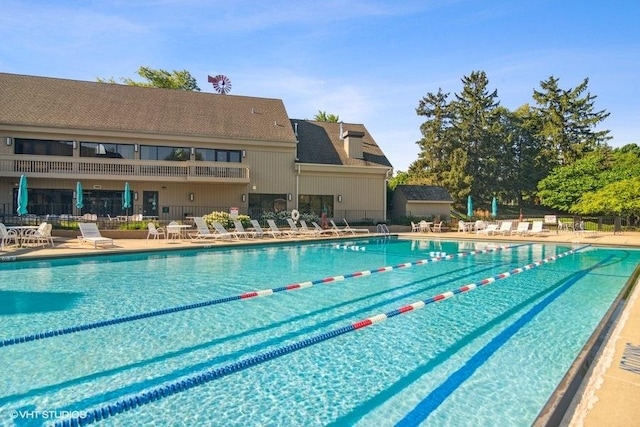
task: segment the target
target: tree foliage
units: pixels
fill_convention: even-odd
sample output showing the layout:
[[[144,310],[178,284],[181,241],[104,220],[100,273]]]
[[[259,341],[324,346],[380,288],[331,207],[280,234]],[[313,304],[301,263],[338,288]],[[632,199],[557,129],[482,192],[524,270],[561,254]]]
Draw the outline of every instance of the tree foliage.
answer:
[[[640,148],[632,144],[615,150],[608,147],[602,147],[569,165],[555,167],[549,176],[540,181],[538,194],[541,199],[541,203],[550,207],[582,215],[594,215],[598,214],[617,215],[640,214],[639,204],[633,198],[638,198],[640,189],[637,185],[640,178]]]
[[[595,96],[587,92],[588,78],[574,89],[561,89],[556,78],[552,77],[541,83],[541,89],[533,91],[534,106],[526,104],[513,111],[500,106],[497,90],[491,88],[486,73],[474,70],[470,75],[462,78],[462,90],[452,96],[440,89],[435,93],[428,93],[419,102],[415,113],[426,118],[420,128],[423,137],[416,142],[420,148],[417,160],[410,164],[408,181],[445,186],[458,205],[462,205],[469,194],[480,203],[488,204],[495,195],[504,202],[513,201],[522,202],[538,200],[538,183],[559,165],[569,165],[601,147],[606,147],[609,131],[596,131],[595,127],[609,115],[604,111],[594,111]],[[566,207],[575,199],[555,202]],[[586,183],[586,191],[592,188]],[[548,200],[549,194],[545,194],[544,200]]]
[[[195,78],[186,70],[175,70],[171,72],[160,69],[156,70],[149,67],[141,66],[136,73],[147,81],[137,82],[129,78],[122,78],[120,79],[124,84],[132,86],[165,88],[192,91],[200,91]],[[106,83],[117,83],[113,78],[107,79],[98,78],[96,81]]]
[[[319,110],[318,114],[315,115],[314,118],[315,121],[326,122],[331,122],[335,123],[339,122],[339,116],[337,115],[331,114],[327,114],[326,111],[321,111]]]

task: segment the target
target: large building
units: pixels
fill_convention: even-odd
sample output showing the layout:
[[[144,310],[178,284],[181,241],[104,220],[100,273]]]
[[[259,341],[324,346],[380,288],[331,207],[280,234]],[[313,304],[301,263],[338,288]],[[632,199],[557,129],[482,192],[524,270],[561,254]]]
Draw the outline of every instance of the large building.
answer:
[[[28,212],[37,215],[79,215],[90,213],[102,217],[137,214],[168,220],[235,208],[255,218],[265,213],[296,209],[300,212],[358,221],[378,221],[386,219],[386,180],[392,175],[392,166],[365,127],[361,124],[331,123],[289,119],[282,100],[217,94],[0,73],[0,217],[15,216],[17,207],[18,182],[21,175],[27,176],[29,197]],[[133,206],[126,210],[121,207],[125,183],[129,185]],[[77,182],[82,184],[83,207],[78,209],[75,202]]]

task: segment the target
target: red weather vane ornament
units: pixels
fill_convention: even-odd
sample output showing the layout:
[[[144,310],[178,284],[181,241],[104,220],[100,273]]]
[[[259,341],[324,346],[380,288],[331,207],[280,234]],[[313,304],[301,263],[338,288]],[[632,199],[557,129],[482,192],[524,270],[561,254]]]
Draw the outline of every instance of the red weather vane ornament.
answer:
[[[214,90],[220,94],[228,94],[231,89],[231,82],[229,78],[223,75],[218,75],[214,77],[208,75],[208,82],[213,84]]]

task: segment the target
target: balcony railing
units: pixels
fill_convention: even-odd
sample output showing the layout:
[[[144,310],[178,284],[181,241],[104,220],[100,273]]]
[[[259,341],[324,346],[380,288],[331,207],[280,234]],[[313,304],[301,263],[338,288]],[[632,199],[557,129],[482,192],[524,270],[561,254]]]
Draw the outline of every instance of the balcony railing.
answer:
[[[226,164],[219,162],[189,161],[178,162],[174,161],[150,161],[119,159],[89,158],[66,158],[62,161],[58,156],[55,160],[48,156],[18,155],[0,155],[0,176],[7,176],[18,177],[23,174],[36,178],[40,177],[45,178],[55,177],[77,179],[85,179],[89,178],[119,180],[125,179],[133,180],[192,181],[230,183],[250,183],[249,168],[235,163]]]

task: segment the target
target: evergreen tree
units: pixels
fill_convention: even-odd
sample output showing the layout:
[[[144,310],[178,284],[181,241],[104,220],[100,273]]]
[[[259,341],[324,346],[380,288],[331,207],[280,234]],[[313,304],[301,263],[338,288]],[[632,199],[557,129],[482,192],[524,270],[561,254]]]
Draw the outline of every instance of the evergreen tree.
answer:
[[[608,130],[600,131],[595,131],[595,127],[610,115],[604,110],[594,112],[594,102],[596,97],[587,92],[588,81],[587,77],[575,89],[563,90],[558,85],[559,80],[551,75],[549,79],[540,83],[541,90],[534,90],[533,98],[538,105],[537,109],[542,125],[538,135],[543,144],[543,157],[548,158],[552,166],[570,163],[593,151],[610,139]]]

